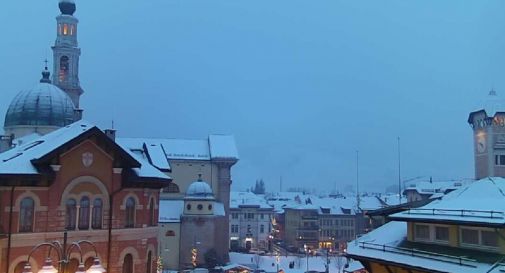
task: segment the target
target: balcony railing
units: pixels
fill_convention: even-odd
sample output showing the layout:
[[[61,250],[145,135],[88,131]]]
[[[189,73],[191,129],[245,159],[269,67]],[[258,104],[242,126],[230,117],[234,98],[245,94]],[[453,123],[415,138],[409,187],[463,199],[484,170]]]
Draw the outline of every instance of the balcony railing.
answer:
[[[505,213],[501,211],[472,210],[458,209],[440,209],[432,208],[434,209],[418,208],[412,208],[406,211],[407,214],[432,215],[454,216],[463,217],[477,217],[482,218],[501,219],[505,219]]]
[[[455,264],[462,266],[464,266],[476,268],[476,260],[460,256],[455,256],[437,253],[420,250],[412,248],[406,248],[390,246],[382,244],[377,244],[366,242],[359,242],[361,248],[368,249],[372,249],[390,253],[393,253],[407,255],[414,257],[426,258],[427,259]]]

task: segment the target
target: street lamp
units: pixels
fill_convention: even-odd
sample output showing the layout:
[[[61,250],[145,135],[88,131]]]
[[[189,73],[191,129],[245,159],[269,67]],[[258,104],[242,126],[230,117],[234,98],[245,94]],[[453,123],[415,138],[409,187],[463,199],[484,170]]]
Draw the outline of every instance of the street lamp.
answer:
[[[63,245],[58,241],[40,243],[31,250],[29,254],[24,268],[22,273],[32,273],[30,262],[30,258],[35,251],[41,248],[45,247],[49,248],[48,254],[41,269],[37,273],[64,273],[67,265],[70,261],[70,255],[76,248],[80,256],[80,260],[78,268],[75,273],[104,273],[106,272],[105,268],[101,265],[95,246],[92,242],[86,240],[82,240],[75,242],[73,242],[66,248],[67,240],[67,233],[65,230]],[[93,249],[95,253],[93,264],[88,270],[85,270],[82,253],[81,245],[85,244],[90,245]],[[54,266],[51,257],[51,249],[56,251],[58,258],[58,270]]]

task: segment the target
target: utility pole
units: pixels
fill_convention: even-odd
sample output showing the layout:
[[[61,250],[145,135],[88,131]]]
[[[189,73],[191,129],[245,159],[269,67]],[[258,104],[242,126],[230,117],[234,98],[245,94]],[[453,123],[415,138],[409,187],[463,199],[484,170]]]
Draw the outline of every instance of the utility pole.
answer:
[[[402,196],[401,189],[401,159],[400,154],[401,156],[400,149],[400,138],[398,135],[397,139],[398,153],[398,188],[399,200],[399,204],[401,204],[401,194]]]
[[[356,192],[357,204],[358,210],[360,206],[359,189],[359,152],[360,151],[356,150]]]

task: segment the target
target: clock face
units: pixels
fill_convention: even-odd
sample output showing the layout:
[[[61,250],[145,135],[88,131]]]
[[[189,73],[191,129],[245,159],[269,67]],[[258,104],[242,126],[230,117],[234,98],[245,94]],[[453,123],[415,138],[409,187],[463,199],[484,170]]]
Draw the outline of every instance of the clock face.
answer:
[[[479,153],[483,153],[486,149],[486,140],[484,135],[482,135],[477,137],[477,150]]]

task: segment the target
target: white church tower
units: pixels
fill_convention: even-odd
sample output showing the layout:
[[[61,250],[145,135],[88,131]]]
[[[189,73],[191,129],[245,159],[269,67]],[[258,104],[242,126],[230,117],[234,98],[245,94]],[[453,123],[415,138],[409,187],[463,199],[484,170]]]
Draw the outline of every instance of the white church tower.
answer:
[[[67,93],[78,110],[80,108],[79,101],[80,97],[84,92],[80,85],[79,78],[79,59],[81,52],[80,48],[78,47],[77,32],[78,19],[72,15],[76,10],[76,6],[73,0],[60,0],[59,7],[61,14],[56,17],[57,23],[57,36],[55,44],[52,48],[53,50],[53,83]]]

